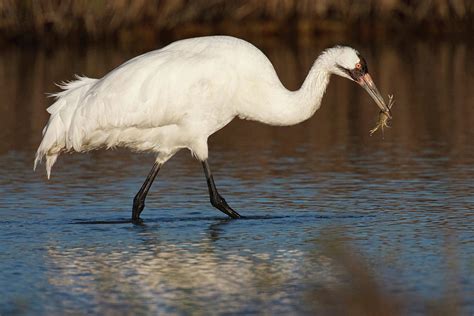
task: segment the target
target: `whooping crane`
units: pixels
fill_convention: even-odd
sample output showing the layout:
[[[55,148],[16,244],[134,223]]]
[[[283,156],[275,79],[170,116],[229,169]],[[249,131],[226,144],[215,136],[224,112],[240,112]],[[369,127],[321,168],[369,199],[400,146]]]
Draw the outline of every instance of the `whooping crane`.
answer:
[[[207,181],[211,204],[232,218],[241,217],[226,202],[218,192],[208,163],[208,137],[225,126],[236,117],[274,125],[294,125],[310,118],[319,108],[331,74],[335,74],[357,82],[369,93],[381,110],[390,115],[390,111],[369,75],[365,61],[355,49],[349,47],[337,46],[326,50],[317,58],[300,89],[296,91],[289,91],[281,83],[270,61],[258,48],[243,40],[227,36],[208,36],[177,41],[163,48],[135,57],[116,68],[100,79],[76,76],[76,80],[59,85],[62,91],[53,95],[57,100],[46,110],[51,114],[49,120],[43,131],[43,138],[36,154],[34,168],[46,155],[46,172],[49,180],[52,167],[60,153],[69,151],[84,152],[99,148],[127,147],[135,151],[156,152],[156,160],[145,181],[133,200],[132,221],[137,222],[144,207],[147,194],[158,172],[165,162],[181,149],[186,148],[202,163]]]

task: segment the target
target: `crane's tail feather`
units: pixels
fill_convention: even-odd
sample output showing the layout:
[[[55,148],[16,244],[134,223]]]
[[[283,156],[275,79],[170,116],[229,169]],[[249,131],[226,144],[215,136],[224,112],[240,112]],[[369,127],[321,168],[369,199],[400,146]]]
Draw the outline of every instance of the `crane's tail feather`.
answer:
[[[56,161],[59,155],[60,154],[55,154],[53,155],[46,155],[46,163],[45,165],[47,174],[47,178],[50,179],[52,167]],[[34,164],[33,170],[36,170],[37,165],[41,162],[42,158],[37,155],[35,159]]]
[[[77,80],[61,84],[58,86],[64,90],[60,92],[51,95],[57,99],[47,110],[51,115],[47,124],[43,130],[43,138],[37,150],[34,162],[34,171],[45,156],[46,160],[45,164],[48,180],[50,177],[52,168],[61,152],[69,150],[66,146],[66,141],[70,124],[75,110],[80,102],[81,99],[91,86],[97,79],[76,76]]]
[[[64,149],[65,141],[66,129],[61,119],[60,115],[52,114],[50,118],[48,123],[43,131],[43,138],[37,150],[33,169],[35,170],[38,164],[42,161],[43,157],[47,158],[46,159],[46,171],[49,180],[51,174],[51,170],[58,157],[60,152]]]

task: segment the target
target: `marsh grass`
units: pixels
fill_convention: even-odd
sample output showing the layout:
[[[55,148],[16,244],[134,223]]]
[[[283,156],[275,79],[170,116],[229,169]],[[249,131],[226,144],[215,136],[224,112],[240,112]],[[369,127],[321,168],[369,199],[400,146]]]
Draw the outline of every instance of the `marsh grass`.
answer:
[[[268,34],[287,32],[310,33],[319,31],[342,32],[353,30],[354,26],[380,33],[392,28],[409,28],[421,30],[425,33],[449,33],[473,30],[474,3],[469,0],[440,0],[424,1],[378,0],[357,1],[353,0],[330,0],[322,1],[300,0],[243,0],[235,1],[213,0],[197,0],[193,1],[177,0],[150,1],[142,0],[119,0],[115,1],[93,0],[0,0],[0,37],[7,40],[43,41],[47,39],[67,38],[72,35],[81,39],[98,40],[106,37],[118,38],[127,41],[130,37],[139,36],[141,40],[153,38],[162,33],[195,34],[208,33],[210,27],[221,32],[235,33],[255,32]]]

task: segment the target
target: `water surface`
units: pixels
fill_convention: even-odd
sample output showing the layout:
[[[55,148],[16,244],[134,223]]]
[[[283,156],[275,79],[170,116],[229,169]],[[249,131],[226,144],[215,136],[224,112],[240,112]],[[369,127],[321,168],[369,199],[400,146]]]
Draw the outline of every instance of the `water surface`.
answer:
[[[205,179],[199,163],[183,150],[165,165],[152,188],[143,213],[144,226],[132,225],[129,221],[132,199],[152,165],[154,156],[119,150],[60,156],[49,182],[42,167],[34,174],[31,169],[35,150],[48,117],[45,109],[51,102],[43,93],[57,91],[52,83],[70,79],[74,73],[98,77],[141,51],[106,48],[62,48],[53,51],[11,48],[0,50],[0,166],[0,314],[23,313],[27,314],[178,313],[309,313],[326,307],[314,289],[344,286],[343,264],[326,249],[335,240],[378,281],[381,290],[411,313],[427,312],[433,304],[450,302],[459,313],[474,314],[474,181],[474,96],[473,47],[462,42],[442,43],[415,42],[410,48],[382,43],[369,45],[354,43],[366,58],[373,78],[383,94],[394,93],[396,99],[392,129],[370,137],[368,132],[377,118],[377,109],[366,93],[355,84],[340,78],[332,78],[321,108],[312,119],[293,127],[272,127],[245,121],[234,121],[210,139],[210,163],[219,190],[233,208],[246,217],[241,220],[230,220],[209,204]],[[269,55],[286,87],[294,90],[300,85],[316,55],[333,40],[321,43],[305,42],[290,46],[281,41],[256,43]]]

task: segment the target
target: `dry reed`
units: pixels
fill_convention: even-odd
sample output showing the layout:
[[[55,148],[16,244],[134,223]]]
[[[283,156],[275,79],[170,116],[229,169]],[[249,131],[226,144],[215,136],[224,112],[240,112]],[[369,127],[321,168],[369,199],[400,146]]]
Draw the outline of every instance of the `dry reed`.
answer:
[[[368,22],[380,22],[385,26],[405,27],[425,25],[428,32],[447,32],[464,28],[468,30],[472,29],[474,12],[474,3],[470,0],[438,0],[426,1],[372,0],[361,1],[349,0],[327,0],[323,1],[301,0],[239,0],[235,1],[215,0],[196,0],[192,1],[180,0],[118,0],[114,1],[94,0],[0,0],[0,37],[4,39],[28,39],[41,41],[46,38],[65,38],[72,35],[79,35],[83,38],[92,39],[119,36],[130,33],[149,33],[151,36],[190,25],[198,29],[195,25],[220,26],[232,25],[238,28],[258,28],[260,32],[278,32],[297,29],[310,32],[316,29],[349,30],[355,23]]]

